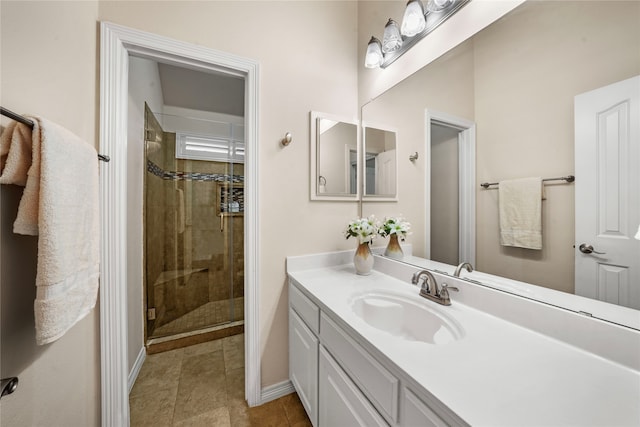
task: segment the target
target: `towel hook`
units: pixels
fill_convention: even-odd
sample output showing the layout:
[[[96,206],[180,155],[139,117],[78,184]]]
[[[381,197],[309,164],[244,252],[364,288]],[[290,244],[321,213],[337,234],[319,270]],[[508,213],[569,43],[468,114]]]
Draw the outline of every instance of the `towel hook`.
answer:
[[[281,141],[281,144],[286,147],[287,146],[292,142],[292,136],[290,132],[287,132],[284,137]]]

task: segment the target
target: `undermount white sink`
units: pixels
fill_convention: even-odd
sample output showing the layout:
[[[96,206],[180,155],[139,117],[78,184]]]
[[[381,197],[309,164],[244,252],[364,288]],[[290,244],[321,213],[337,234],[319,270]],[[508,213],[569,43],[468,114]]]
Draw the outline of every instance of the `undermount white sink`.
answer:
[[[418,341],[431,344],[442,345],[458,340],[464,336],[464,331],[458,322],[450,316],[439,312],[448,308],[444,307],[436,311],[428,306],[433,303],[416,295],[415,299],[402,295],[381,291],[370,291],[363,294],[354,296],[351,300],[351,305],[355,314],[370,326],[381,331],[386,332],[396,338],[413,341]]]

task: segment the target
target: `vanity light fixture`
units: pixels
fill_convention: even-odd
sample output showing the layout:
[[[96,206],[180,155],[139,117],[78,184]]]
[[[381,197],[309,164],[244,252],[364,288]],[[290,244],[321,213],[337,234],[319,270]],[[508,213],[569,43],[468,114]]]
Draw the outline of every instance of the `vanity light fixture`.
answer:
[[[471,0],[428,0],[425,8],[421,0],[409,0],[406,6],[400,29],[396,21],[390,18],[385,26],[382,42],[373,35],[368,44],[365,60],[365,68],[386,68],[414,45],[460,9]]]
[[[635,239],[640,240],[640,226],[639,224],[638,230],[635,236],[634,235]]]
[[[381,66],[383,61],[383,56],[381,42],[377,38],[372,36],[368,44],[367,51],[365,59],[365,67],[370,68],[376,68]]]

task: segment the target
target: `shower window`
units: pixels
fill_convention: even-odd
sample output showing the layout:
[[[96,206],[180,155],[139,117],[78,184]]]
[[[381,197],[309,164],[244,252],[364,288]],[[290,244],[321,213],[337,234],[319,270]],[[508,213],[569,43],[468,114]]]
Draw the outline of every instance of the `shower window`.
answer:
[[[223,138],[184,133],[177,133],[176,138],[176,158],[186,159],[216,161],[240,163],[244,163],[244,144],[243,140],[235,139],[233,130],[238,126],[230,125],[232,136],[231,138]]]

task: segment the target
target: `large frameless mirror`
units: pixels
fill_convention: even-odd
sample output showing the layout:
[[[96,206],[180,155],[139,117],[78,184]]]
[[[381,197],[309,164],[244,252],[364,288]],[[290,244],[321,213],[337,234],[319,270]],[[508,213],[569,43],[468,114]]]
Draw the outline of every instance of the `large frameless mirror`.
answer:
[[[459,236],[442,237],[434,232],[435,211],[449,217],[444,208],[461,200],[459,192],[444,186],[454,181],[436,174],[436,167],[446,166],[451,172],[456,164],[474,178],[475,203],[458,208],[475,227],[475,272],[463,272],[461,276],[508,291],[639,329],[640,283],[638,279],[640,242],[633,237],[640,223],[638,180],[637,167],[640,151],[636,139],[627,136],[638,130],[638,116],[617,111],[637,111],[640,79],[640,28],[637,24],[639,2],[611,1],[582,2],[578,1],[549,2],[528,1],[362,107],[362,121],[373,121],[382,118],[398,129],[400,152],[421,153],[413,168],[404,166],[399,172],[399,205],[392,207],[412,223],[413,256],[404,259],[421,267],[439,262],[437,269],[453,274],[456,264],[472,259],[468,255],[450,259],[438,258],[435,251],[459,241]],[[499,185],[480,184],[529,177],[545,178],[544,197],[540,206],[542,250],[501,244]],[[462,118],[477,125],[475,149],[464,162],[459,150],[457,163],[444,163],[435,153],[438,140],[434,128],[453,117]],[[464,147],[458,135],[467,127],[463,124],[454,126],[454,136],[442,139],[451,146]],[[363,216],[384,214],[386,208],[373,204],[364,205]],[[611,105],[598,105],[598,97],[611,101]],[[435,121],[428,113],[434,111],[443,112]],[[575,175],[575,181],[554,178]],[[597,25],[606,14],[609,24]],[[442,198],[436,199],[436,190],[442,190]],[[435,225],[436,232],[445,228]]]
[[[310,112],[310,135],[311,149],[310,188],[311,200],[358,201],[360,196],[359,187],[360,165],[358,159],[360,158],[358,122],[329,114],[317,112]]]

